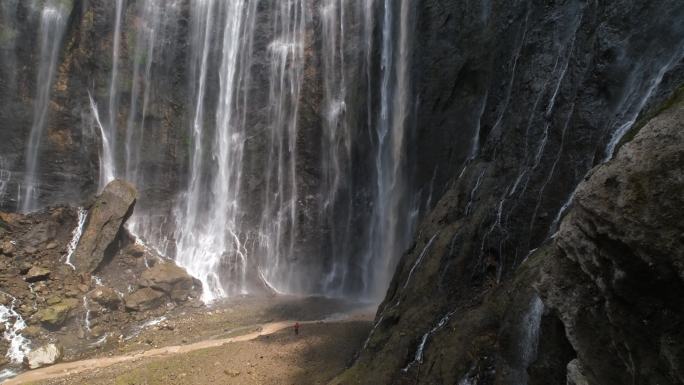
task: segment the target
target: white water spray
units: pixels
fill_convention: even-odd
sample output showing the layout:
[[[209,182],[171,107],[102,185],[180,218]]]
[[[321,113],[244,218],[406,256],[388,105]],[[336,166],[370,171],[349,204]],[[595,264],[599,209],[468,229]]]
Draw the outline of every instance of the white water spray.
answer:
[[[70,10],[66,8],[64,2],[56,0],[47,0],[41,13],[40,38],[40,51],[37,82],[37,95],[35,96],[33,118],[25,156],[26,161],[23,187],[24,191],[21,197],[21,208],[25,213],[37,208],[36,195],[39,179],[37,175],[42,137],[48,122],[50,95],[58,64],[66,24]]]
[[[244,115],[246,100],[243,88],[247,80],[248,58],[254,25],[254,16],[256,4],[255,0],[237,0],[223,3],[212,0],[199,0],[192,7],[192,38],[196,45],[192,54],[192,68],[197,80],[194,107],[195,113],[192,131],[194,145],[188,190],[177,210],[177,229],[176,236],[177,262],[203,283],[203,301],[208,302],[227,295],[246,292],[247,253],[239,226],[241,182],[244,145],[246,141]],[[208,58],[213,38],[221,42],[221,61],[218,69],[220,86],[216,109],[213,143],[212,163],[207,164],[203,146],[211,129],[205,124],[207,75],[209,70]],[[216,170],[209,177],[204,173],[205,167],[212,167]]]
[[[85,311],[84,320],[84,326],[86,331],[89,332],[91,331],[90,312],[87,296],[84,295],[82,299],[83,301],[83,306]]]
[[[72,258],[75,251],[77,247],[83,232],[88,212],[83,208],[78,208],[78,222],[76,228],[72,232],[72,237],[67,247],[65,258],[65,263],[73,269],[76,270],[76,269],[72,262]]]
[[[15,311],[15,307],[18,300],[6,293],[0,293],[0,295],[8,296],[12,298],[10,308],[0,304],[0,323],[3,323],[6,329],[3,335],[4,339],[10,343],[10,346],[5,356],[14,364],[22,364],[26,356],[30,350],[30,341],[21,334],[21,331],[27,327],[26,323],[23,319],[20,314]]]

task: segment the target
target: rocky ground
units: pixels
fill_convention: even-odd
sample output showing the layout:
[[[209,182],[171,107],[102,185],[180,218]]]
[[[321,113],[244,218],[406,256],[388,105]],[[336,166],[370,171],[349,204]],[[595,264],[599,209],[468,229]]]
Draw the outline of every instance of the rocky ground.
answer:
[[[272,335],[264,336],[252,341],[239,342],[215,348],[201,350],[159,359],[147,359],[115,366],[65,378],[32,383],[47,385],[78,384],[162,384],[290,384],[324,384],[341,371],[350,363],[358,349],[362,345],[370,327],[370,321],[353,321],[348,322],[318,323],[303,325],[299,336],[295,336],[290,328]]]
[[[58,359],[75,359],[94,349],[114,346],[138,333],[139,325],[151,322],[156,324],[163,316],[203,307],[198,299],[201,289],[197,282],[183,270],[133,239],[124,228],[125,222],[132,212],[136,198],[135,188],[123,182],[115,181],[85,209],[58,207],[27,215],[0,213],[0,332],[4,337],[0,342],[0,370],[10,367],[15,369],[25,364],[35,368]]]
[[[206,306],[200,300],[201,284],[173,262],[162,257],[131,236],[124,227],[134,208],[137,194],[131,185],[121,181],[114,181],[85,208],[55,207],[27,215],[0,213],[0,332],[3,337],[0,341],[0,378],[9,376],[25,369],[34,369],[59,362],[127,354],[167,346],[183,345],[247,334],[266,323],[287,320],[318,320],[364,306],[333,299],[284,297],[266,293],[256,296],[244,296]],[[364,325],[344,331],[360,337]],[[308,343],[316,343],[341,337],[335,334]],[[343,338],[350,347],[354,339]],[[339,361],[332,366],[338,368],[345,362]]]
[[[236,298],[207,307],[199,299],[201,285],[181,268],[135,240],[123,227],[132,212],[136,199],[136,190],[125,182],[114,181],[86,208],[56,207],[28,215],[0,213],[0,332],[4,338],[0,340],[0,370],[4,376],[28,368],[33,369],[58,362],[117,355],[165,346],[179,345],[249,333],[261,324],[278,320],[315,320],[359,308],[358,304],[322,298],[300,298],[269,295]]]

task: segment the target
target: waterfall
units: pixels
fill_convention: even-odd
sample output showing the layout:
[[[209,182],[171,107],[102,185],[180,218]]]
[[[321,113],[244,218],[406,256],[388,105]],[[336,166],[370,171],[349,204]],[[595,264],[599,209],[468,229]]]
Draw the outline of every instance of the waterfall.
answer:
[[[410,108],[409,101],[410,89],[409,68],[410,2],[405,0],[398,2],[390,0],[384,0],[383,8],[384,14],[382,24],[380,111],[375,127],[375,183],[369,244],[364,263],[364,292],[371,297],[384,295],[385,286],[391,275],[399,255],[405,250],[413,225],[410,216],[410,209],[404,201],[407,199],[408,179],[406,154],[407,118]],[[394,18],[399,4],[398,23]],[[400,27],[395,31],[396,26]]]
[[[430,338],[435,334],[446,326],[453,315],[456,314],[456,311],[451,311],[441,318],[435,326],[422,336],[421,341],[418,346],[415,353],[412,361],[403,368],[402,367],[402,372],[407,373],[413,366],[422,364],[426,346]]]
[[[65,31],[69,12],[64,2],[56,0],[47,0],[41,13],[40,34],[39,42],[40,48],[36,85],[36,93],[34,104],[33,120],[28,139],[25,157],[25,170],[23,192],[20,204],[21,209],[26,212],[36,209],[36,194],[39,181],[37,173],[40,153],[40,146],[43,134],[48,122],[50,96],[60,54],[63,36]]]
[[[7,188],[11,179],[12,174],[9,167],[8,163],[4,157],[0,156],[0,204],[2,204],[4,198],[7,191]]]
[[[154,61],[158,35],[162,27],[162,17],[163,5],[157,0],[146,0],[141,4],[140,17],[141,21],[136,32],[136,38],[133,68],[133,78],[129,111],[126,127],[125,142],[125,179],[137,185],[139,181],[139,165],[142,146],[145,134],[145,119],[149,105],[150,99],[152,76],[152,65]]]
[[[544,311],[544,305],[541,299],[534,293],[530,299],[528,307],[525,312],[516,320],[517,326],[514,337],[516,353],[514,356],[514,361],[510,363],[511,367],[509,372],[506,376],[506,381],[514,385],[527,385],[529,378],[528,369],[537,359],[541,325]]]
[[[204,289],[203,300],[208,301],[231,294],[246,292],[247,252],[239,224],[242,164],[245,139],[245,125],[243,113],[246,107],[245,83],[249,66],[249,58],[243,56],[250,52],[251,38],[253,30],[256,0],[238,0],[225,3],[212,0],[199,0],[192,5],[192,40],[194,44],[191,66],[196,79],[192,136],[194,144],[188,190],[178,210],[176,239],[177,261],[202,282]],[[220,47],[220,62],[217,69],[219,77],[219,94],[216,102],[213,134],[211,138],[212,127],[207,127],[205,116],[207,111],[205,104],[208,100],[206,92],[212,41]],[[213,141],[209,163],[203,145],[209,140]],[[206,173],[206,168],[212,168],[212,173]]]
[[[9,308],[3,305],[0,305],[0,323],[3,323],[5,327],[5,331],[3,336],[10,344],[6,357],[14,364],[22,364],[29,350],[30,341],[21,335],[21,331],[27,327],[25,322],[19,313],[16,312],[15,307],[17,299],[13,297]],[[5,293],[0,293],[0,295],[9,295]]]
[[[410,194],[410,173],[407,144],[412,134],[407,115],[412,110],[410,69],[411,1],[367,0],[276,0],[261,3],[257,0],[130,1],[116,0],[108,4],[103,53],[107,60],[93,72],[87,101],[82,107],[100,141],[98,189],[117,177],[136,184],[141,196],[127,227],[141,243],[174,259],[204,284],[204,301],[251,291],[256,285],[282,293],[314,293],[377,299],[384,292],[396,262],[408,243],[416,214]],[[52,13],[62,1],[48,0],[43,10],[44,18],[41,70],[54,78],[63,30],[59,35],[46,29],[66,24],[67,12]],[[182,81],[182,91],[169,97],[164,93],[177,86],[166,85],[166,71]],[[181,188],[162,186],[158,181],[173,172]],[[188,60],[176,73],[167,69],[169,58]],[[36,101],[47,114],[50,87],[44,87],[47,93]],[[28,174],[21,193],[32,196],[34,184]],[[6,189],[5,173],[0,173],[0,189]],[[178,110],[166,109],[169,99],[178,105]],[[157,148],[154,135],[164,134]],[[172,36],[176,30],[188,35]],[[71,263],[68,249],[65,263]]]
[[[108,108],[107,112],[108,116],[107,125],[103,127],[100,123],[98,123],[101,128],[102,142],[103,149],[100,161],[100,171],[99,188],[101,190],[116,177],[117,173],[116,155],[117,135],[118,97],[119,68],[120,56],[121,34],[121,27],[124,11],[124,0],[116,0],[115,7],[115,19],[113,36],[112,57],[112,69],[109,87]],[[91,106],[94,104],[91,96]]]
[[[88,305],[88,299],[86,295],[82,296],[84,311],[85,311],[84,318],[84,327],[87,332],[91,331],[90,310],[90,309]]]
[[[81,238],[87,217],[88,212],[83,208],[78,208],[78,220],[76,228],[72,232],[72,238],[68,244],[66,253],[64,258],[66,264],[76,271],[76,269],[72,262],[72,258],[75,251]]]
[[[345,54],[345,43],[352,39],[346,32],[347,12],[343,4],[335,0],[327,0],[321,3],[320,14],[322,29],[322,65],[324,93],[323,108],[323,136],[322,140],[323,158],[322,169],[323,173],[322,204],[323,216],[329,219],[330,237],[333,265],[324,279],[324,292],[341,291],[345,287],[348,273],[350,252],[348,248],[352,213],[350,194],[351,190],[350,181],[352,177],[351,163],[353,139],[347,116],[347,64]],[[337,200],[345,200],[339,204]],[[338,210],[344,212],[337,215]]]
[[[105,127],[102,123],[97,105],[91,93],[88,92],[90,110],[94,121],[98,129],[102,142],[99,151],[99,155],[100,161],[99,166],[100,184],[100,188],[104,187],[106,181],[110,181],[114,179],[114,164],[113,159],[114,157],[112,153],[114,150],[109,141],[109,136]]]
[[[268,285],[274,286],[280,291],[289,292],[293,290],[292,284],[295,267],[290,262],[293,256],[297,233],[298,217],[298,195],[296,159],[299,107],[304,61],[304,44],[306,20],[305,3],[301,0],[283,0],[273,2],[273,39],[268,47],[270,63],[269,98],[269,138],[267,147],[268,155],[266,169],[263,205],[259,234],[259,245],[264,254],[261,264]]]
[[[609,133],[610,136],[605,151],[605,156],[602,162],[605,163],[613,157],[615,150],[622,139],[629,130],[633,127],[647,103],[662,81],[665,74],[678,64],[684,55],[684,44],[680,44],[670,55],[654,55],[645,62],[640,62],[636,63],[625,88],[623,97],[614,124]]]

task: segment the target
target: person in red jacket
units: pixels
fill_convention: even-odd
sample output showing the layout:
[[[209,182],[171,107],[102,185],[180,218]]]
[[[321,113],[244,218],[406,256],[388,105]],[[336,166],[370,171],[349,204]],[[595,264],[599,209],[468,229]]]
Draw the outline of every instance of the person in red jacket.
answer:
[[[299,335],[299,331],[300,325],[297,321],[294,325],[294,331],[295,335]]]

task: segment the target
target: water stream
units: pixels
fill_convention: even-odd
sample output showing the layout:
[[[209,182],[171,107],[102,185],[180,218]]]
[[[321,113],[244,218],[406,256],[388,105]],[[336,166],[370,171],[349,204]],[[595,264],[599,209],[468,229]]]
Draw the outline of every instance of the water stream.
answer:
[[[51,92],[62,47],[62,42],[70,9],[67,9],[66,3],[58,0],[47,0],[42,10],[39,37],[40,51],[36,83],[37,87],[37,93],[34,103],[33,121],[27,143],[25,158],[25,172],[20,207],[25,213],[36,209],[36,194],[39,183],[39,168],[41,145],[44,131],[47,127]]]
[[[382,296],[399,257],[409,244],[420,202],[412,197],[407,143],[412,134],[408,117],[413,104],[410,70],[413,29],[412,2],[381,0],[320,1],[288,0],[261,2],[254,0],[131,1],[114,0],[105,9],[109,25],[106,65],[91,76],[83,109],[98,143],[99,172],[96,178],[99,191],[114,178],[124,178],[139,187],[140,199],[127,228],[150,248],[174,259],[203,283],[205,301],[248,293],[257,285],[281,293],[309,293],[377,299]],[[160,106],[166,102],[168,59],[187,58],[187,104],[184,142],[186,150],[172,150],[179,159],[176,193],[165,203],[148,201],[148,194],[165,175],[158,175],[145,163],[162,125],[169,123]],[[58,66],[66,22],[70,11],[58,0],[49,0],[42,6],[40,79],[32,134],[27,149],[29,162],[21,191],[24,210],[37,209],[34,193],[41,182],[37,176],[40,139],[47,124],[51,84]],[[320,89],[315,113],[320,121],[320,134],[311,134],[311,113],[303,110]],[[189,49],[180,56],[175,32],[185,29]],[[367,207],[354,207],[357,191],[368,191]],[[310,65],[320,59],[320,78],[312,77]],[[255,189],[251,170],[259,170],[259,188]],[[66,253],[66,263],[71,265],[72,244]],[[307,162],[318,162],[313,173]],[[76,230],[71,243],[79,241]]]

